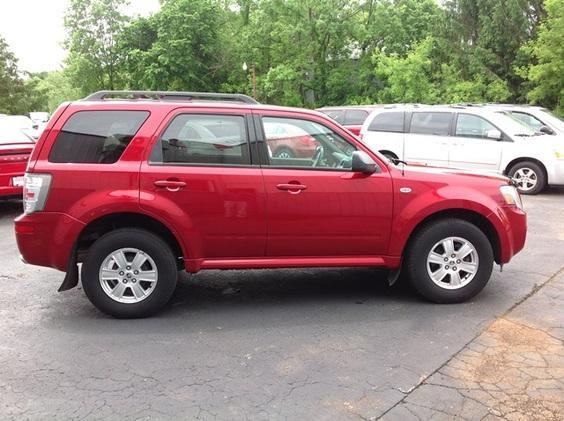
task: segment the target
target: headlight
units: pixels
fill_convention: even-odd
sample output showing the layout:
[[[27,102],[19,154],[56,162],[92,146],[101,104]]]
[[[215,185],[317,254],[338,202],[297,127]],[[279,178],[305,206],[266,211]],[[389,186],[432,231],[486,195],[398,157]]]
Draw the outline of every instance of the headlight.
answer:
[[[514,186],[510,185],[505,185],[500,187],[500,191],[505,201],[509,205],[513,205],[517,207],[523,211],[523,206],[521,198],[517,190]]]

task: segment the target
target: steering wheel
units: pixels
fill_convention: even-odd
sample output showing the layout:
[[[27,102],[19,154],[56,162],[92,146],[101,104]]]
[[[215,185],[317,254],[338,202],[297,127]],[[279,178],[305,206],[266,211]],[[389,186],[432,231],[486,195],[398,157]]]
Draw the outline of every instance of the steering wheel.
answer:
[[[315,153],[312,160],[312,167],[317,167],[324,155],[324,148],[320,145],[318,145],[315,150]]]

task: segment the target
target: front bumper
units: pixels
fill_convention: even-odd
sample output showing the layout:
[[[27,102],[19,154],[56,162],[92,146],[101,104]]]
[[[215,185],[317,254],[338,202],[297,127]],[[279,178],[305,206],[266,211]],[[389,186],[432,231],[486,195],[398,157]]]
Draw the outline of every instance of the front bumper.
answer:
[[[17,244],[23,261],[30,264],[54,268],[66,272],[73,247],[85,225],[77,219],[63,213],[45,212],[37,212],[29,215],[23,214],[15,219],[15,231]]]
[[[526,241],[527,227],[527,216],[524,211],[513,206],[498,207],[496,212],[491,214],[489,218],[490,222],[494,225],[498,234],[500,250],[498,263],[503,264],[508,263],[512,258],[516,254],[523,249]]]

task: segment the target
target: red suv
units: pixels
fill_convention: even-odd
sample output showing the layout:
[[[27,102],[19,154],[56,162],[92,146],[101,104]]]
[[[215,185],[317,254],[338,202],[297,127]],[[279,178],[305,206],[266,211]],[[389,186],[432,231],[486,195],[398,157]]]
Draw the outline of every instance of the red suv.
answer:
[[[437,303],[461,302],[479,293],[489,280],[494,262],[505,264],[525,245],[526,219],[518,193],[508,179],[432,168],[395,165],[371,150],[327,116],[314,111],[261,105],[244,95],[149,92],[99,92],[79,102],[62,104],[52,117],[31,156],[25,177],[24,212],[15,222],[17,242],[24,261],[67,272],[60,291],[77,286],[81,262],[81,282],[87,296],[100,310],[117,317],[141,317],[154,313],[167,303],[176,287],[178,271],[197,272],[204,269],[370,266],[390,268],[389,281],[393,282],[402,271],[421,295]],[[315,139],[317,143],[313,156],[277,157],[268,152],[269,134],[264,127],[274,124],[289,125]]]

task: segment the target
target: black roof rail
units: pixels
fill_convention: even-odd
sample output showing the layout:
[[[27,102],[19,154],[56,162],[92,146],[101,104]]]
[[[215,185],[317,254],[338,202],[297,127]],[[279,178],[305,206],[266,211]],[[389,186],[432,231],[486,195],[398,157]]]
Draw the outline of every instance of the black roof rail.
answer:
[[[83,99],[85,101],[96,101],[118,99],[128,100],[137,99],[141,99],[165,101],[199,101],[197,100],[212,101],[235,102],[249,104],[260,104],[253,98],[244,94],[222,93],[200,92],[157,91],[150,91],[108,90],[106,91],[99,91],[92,94]]]

